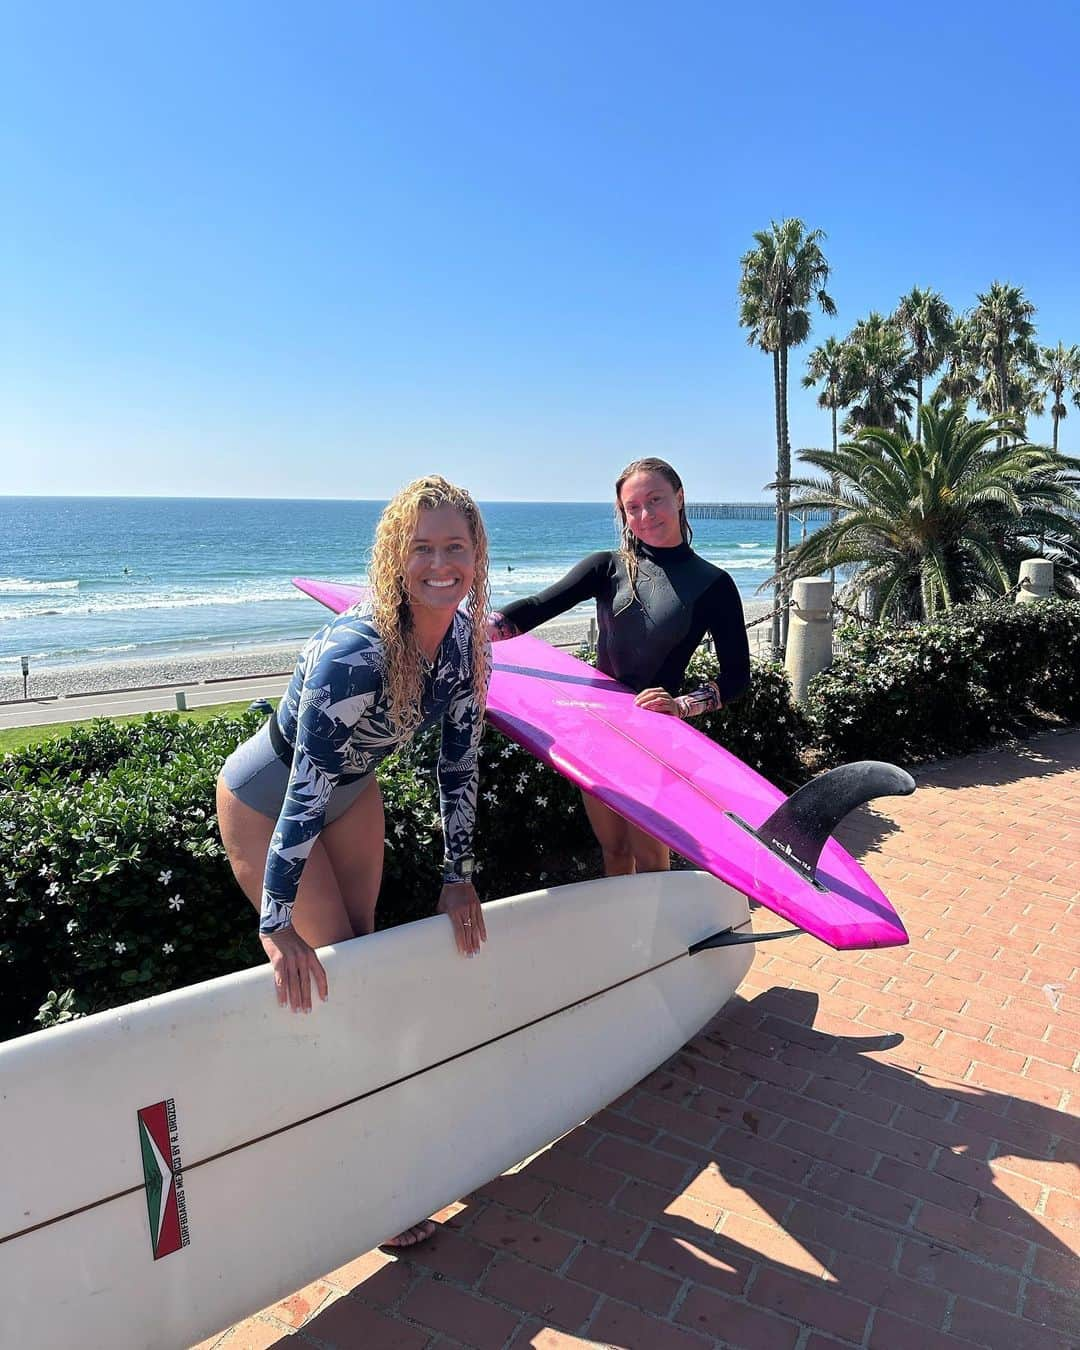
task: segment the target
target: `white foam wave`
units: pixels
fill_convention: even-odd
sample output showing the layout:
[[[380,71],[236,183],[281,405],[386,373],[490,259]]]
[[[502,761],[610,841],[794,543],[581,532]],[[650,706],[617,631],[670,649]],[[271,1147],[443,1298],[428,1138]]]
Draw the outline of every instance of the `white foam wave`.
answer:
[[[79,589],[80,582],[76,579],[50,581],[32,580],[21,578],[0,578],[0,593],[27,594],[42,592]]]
[[[176,594],[143,594],[104,595],[59,608],[41,608],[28,602],[18,605],[0,605],[0,621],[56,617],[79,618],[137,612],[246,605],[259,603],[299,600],[305,598],[290,585],[284,583],[281,587],[223,592]]]

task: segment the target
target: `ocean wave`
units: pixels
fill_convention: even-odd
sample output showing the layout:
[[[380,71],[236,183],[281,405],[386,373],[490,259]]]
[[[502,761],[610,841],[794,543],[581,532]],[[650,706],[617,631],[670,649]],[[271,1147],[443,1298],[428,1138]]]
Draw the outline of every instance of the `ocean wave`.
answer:
[[[30,594],[41,592],[78,589],[80,584],[77,579],[50,581],[31,580],[22,578],[6,578],[0,577],[0,594]]]
[[[87,597],[80,603],[62,608],[38,608],[29,603],[12,606],[0,605],[0,621],[59,617],[73,619],[116,614],[166,610],[199,609],[209,607],[238,606],[268,602],[285,602],[307,598],[288,584],[280,588],[245,592],[216,592],[207,594],[175,595],[135,595]]]

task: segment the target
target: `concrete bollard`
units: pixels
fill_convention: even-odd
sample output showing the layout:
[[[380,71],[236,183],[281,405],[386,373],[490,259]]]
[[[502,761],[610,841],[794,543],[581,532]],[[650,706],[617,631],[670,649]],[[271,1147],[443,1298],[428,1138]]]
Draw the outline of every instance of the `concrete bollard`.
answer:
[[[1052,561],[1034,558],[1021,561],[1019,572],[1019,589],[1016,595],[1016,603],[1024,603],[1051,597],[1053,593],[1054,581],[1054,566]]]
[[[797,702],[803,701],[809,683],[813,676],[831,665],[833,620],[832,615],[833,582],[825,578],[805,578],[794,581],[785,664],[792,686],[793,696]]]
[[[186,691],[176,691],[175,695],[176,711],[187,711]]]

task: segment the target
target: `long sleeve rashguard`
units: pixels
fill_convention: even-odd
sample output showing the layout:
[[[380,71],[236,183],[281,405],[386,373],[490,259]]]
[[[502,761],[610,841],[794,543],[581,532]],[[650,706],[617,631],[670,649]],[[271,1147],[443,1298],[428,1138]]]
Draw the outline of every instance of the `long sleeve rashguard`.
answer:
[[[335,787],[368,775],[406,739],[391,724],[384,682],[385,659],[381,640],[369,615],[354,608],[336,617],[313,637],[302,652],[276,717],[282,738],[294,747],[287,792],[269,846],[263,889],[259,932],[271,933],[288,926],[304,866],[325,823],[327,805]],[[442,719],[442,739],[437,771],[446,855],[452,863],[471,854],[477,799],[477,754],[483,720],[472,690],[471,629],[466,615],[457,613],[424,680],[420,730]]]
[[[680,690],[691,655],[707,632],[712,638],[721,671],[714,687],[692,691],[693,712],[728,703],[742,695],[750,681],[749,651],[740,596],[730,574],[701,558],[685,542],[671,549],[639,545],[637,574],[632,588],[623,556],[616,552],[597,552],[587,557],[558,582],[538,595],[503,606],[501,614],[510,632],[526,632],[592,598],[596,603],[599,634],[597,668],[637,691],[660,686],[675,696]]]

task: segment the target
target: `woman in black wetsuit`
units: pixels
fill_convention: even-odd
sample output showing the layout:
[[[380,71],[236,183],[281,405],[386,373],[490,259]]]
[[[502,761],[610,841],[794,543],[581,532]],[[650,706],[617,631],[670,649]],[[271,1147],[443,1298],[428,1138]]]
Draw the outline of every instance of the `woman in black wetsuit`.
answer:
[[[514,602],[490,617],[489,632],[494,641],[527,632],[588,599],[596,600],[599,633],[597,667],[637,692],[636,705],[664,715],[692,718],[732,702],[746,690],[750,677],[749,652],[740,597],[731,576],[691,550],[692,530],[686,518],[683,487],[677,472],[662,459],[644,458],[629,464],[616,479],[616,509],[622,544],[617,551],[592,553],[556,584],[538,595]],[[669,849],[594,798],[583,793],[587,815],[603,851],[606,876],[669,869]],[[679,693],[690,657],[707,632],[712,637],[720,666],[718,679],[686,693]]]

